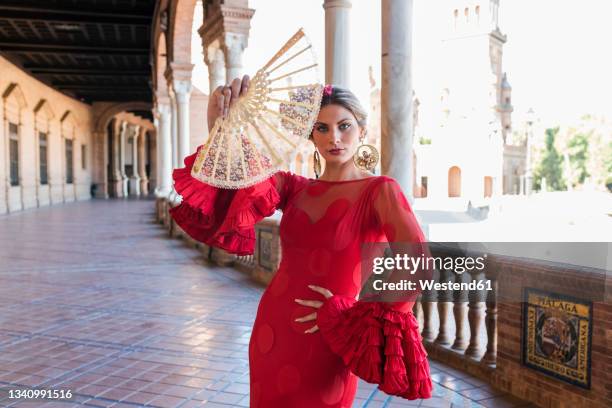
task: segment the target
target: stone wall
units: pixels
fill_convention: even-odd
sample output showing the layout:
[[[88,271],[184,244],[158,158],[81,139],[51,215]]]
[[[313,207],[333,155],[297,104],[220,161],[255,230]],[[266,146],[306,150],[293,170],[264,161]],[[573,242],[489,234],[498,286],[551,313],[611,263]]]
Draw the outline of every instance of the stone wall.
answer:
[[[90,198],[93,162],[92,113],[90,106],[64,95],[30,76],[4,58],[0,56],[0,92],[2,96],[0,102],[0,214],[61,203]],[[18,185],[11,185],[10,168],[10,139],[9,128],[13,128],[17,125],[18,165]],[[41,180],[39,151],[40,133],[46,133],[47,148],[48,184]],[[73,172],[73,183],[66,183],[66,140],[72,140]]]
[[[612,284],[601,271],[586,267],[563,266],[550,262],[537,262],[501,257],[494,262],[499,276],[499,293],[503,296],[498,303],[498,343],[497,366],[492,375],[493,385],[543,407],[567,408],[572,407],[612,407],[612,357],[610,353],[612,342]],[[570,384],[525,366],[521,363],[522,339],[522,304],[512,300],[517,298],[525,287],[538,287],[551,292],[563,294],[587,300],[593,300],[591,351],[591,389],[587,390]]]
[[[602,407],[612,406],[612,380],[609,375],[612,370],[612,358],[609,353],[612,342],[612,282],[607,281],[605,271],[591,267],[571,265],[564,263],[499,255],[489,255],[486,263],[485,276],[492,281],[494,292],[489,294],[484,310],[478,307],[478,302],[470,302],[467,317],[461,320],[473,332],[479,334],[476,338],[469,337],[470,345],[476,344],[479,352],[470,354],[461,348],[452,347],[455,334],[453,329],[461,324],[457,319],[456,304],[438,294],[432,298],[438,301],[429,305],[426,296],[419,312],[424,320],[428,320],[428,313],[445,311],[446,319],[436,318],[437,329],[427,328],[423,332],[424,342],[430,357],[445,364],[479,377],[493,386],[538,406],[547,408]],[[590,390],[566,382],[551,375],[527,366],[523,363],[524,323],[524,292],[526,288],[535,288],[545,293],[554,294],[592,303],[591,366],[591,379]],[[442,331],[446,334],[450,341],[440,341]],[[454,318],[453,326],[447,323]],[[443,328],[442,320],[446,323]]]

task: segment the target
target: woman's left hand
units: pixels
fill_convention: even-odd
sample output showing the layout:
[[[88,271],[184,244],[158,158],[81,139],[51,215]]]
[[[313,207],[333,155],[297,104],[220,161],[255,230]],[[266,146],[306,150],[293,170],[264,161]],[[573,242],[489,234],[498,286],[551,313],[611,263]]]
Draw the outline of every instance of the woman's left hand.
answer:
[[[307,306],[319,309],[323,305],[323,301],[311,300],[295,299],[296,302],[304,306]],[[325,288],[313,285],[308,285],[308,287],[314,291],[319,293],[327,299],[331,298],[333,295],[331,291]],[[295,321],[300,322],[316,321],[317,315],[316,311],[312,313],[302,317],[296,318]],[[314,333],[320,329],[316,324],[304,332],[308,334]]]

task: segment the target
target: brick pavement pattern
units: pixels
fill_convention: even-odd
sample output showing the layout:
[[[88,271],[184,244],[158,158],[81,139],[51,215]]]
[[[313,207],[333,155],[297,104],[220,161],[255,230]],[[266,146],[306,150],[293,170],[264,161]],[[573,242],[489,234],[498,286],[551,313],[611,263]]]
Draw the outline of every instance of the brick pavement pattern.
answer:
[[[168,236],[165,230],[153,221],[155,204],[149,200],[91,200],[0,216],[0,391],[0,407],[68,407],[79,406],[102,407],[249,407],[248,342],[259,299],[263,290],[238,271],[206,263],[201,253]],[[354,407],[513,407],[526,405],[495,390],[482,381],[431,361],[432,375],[435,381],[433,399],[410,401],[388,397],[370,384],[360,383]],[[44,400],[32,401],[9,399],[10,390],[40,389],[71,390],[74,398],[66,402]]]

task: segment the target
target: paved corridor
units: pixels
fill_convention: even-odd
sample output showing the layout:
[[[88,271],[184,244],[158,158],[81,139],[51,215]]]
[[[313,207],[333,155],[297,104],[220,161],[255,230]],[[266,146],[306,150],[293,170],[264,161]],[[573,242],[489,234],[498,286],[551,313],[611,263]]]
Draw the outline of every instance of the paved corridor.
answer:
[[[161,407],[248,407],[248,367],[247,350],[251,327],[262,290],[238,271],[206,264],[201,254],[176,239],[168,239],[165,230],[153,221],[153,200],[94,200],[17,213],[0,217],[0,390],[0,407],[69,407],[73,406],[118,407],[152,406]],[[436,397],[425,401],[410,401],[387,397],[369,384],[361,383],[355,407],[394,407],[411,406],[434,407],[500,407],[521,406],[520,402],[505,398],[482,382],[432,362]],[[40,389],[71,390],[73,398],[68,402],[9,400],[8,390]]]

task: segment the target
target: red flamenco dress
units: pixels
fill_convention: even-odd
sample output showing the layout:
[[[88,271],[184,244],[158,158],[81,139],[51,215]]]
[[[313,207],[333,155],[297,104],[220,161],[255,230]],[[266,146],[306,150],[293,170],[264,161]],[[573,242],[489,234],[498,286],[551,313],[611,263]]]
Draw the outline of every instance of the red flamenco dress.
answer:
[[[395,179],[385,176],[345,181],[313,180],[281,170],[266,180],[251,187],[236,190],[215,188],[191,177],[190,173],[196,154],[185,158],[185,168],[174,170],[175,189],[183,198],[182,203],[169,211],[177,224],[194,239],[236,254],[252,254],[255,243],[254,224],[279,209],[283,212],[280,228],[282,259],[277,272],[261,298],[252,332],[249,348],[250,378],[250,407],[255,408],[287,407],[298,408],[328,407],[347,408],[352,406],[359,377],[368,382],[378,384],[381,391],[408,399],[431,398],[432,385],[427,357],[412,309],[414,301],[386,303],[356,300],[362,286],[360,247],[363,242],[403,242],[424,243],[425,239],[408,202]],[[324,301],[322,308],[316,309],[295,303],[295,298]],[[335,295],[328,299],[310,289],[308,284],[328,288]],[[317,310],[317,321],[295,322],[296,318],[310,314]],[[321,330],[310,334],[303,333],[316,323]]]

